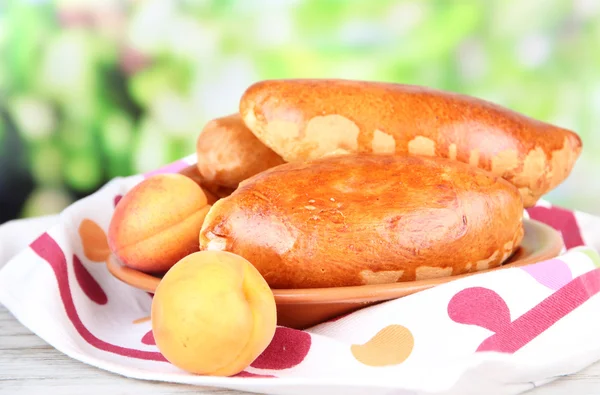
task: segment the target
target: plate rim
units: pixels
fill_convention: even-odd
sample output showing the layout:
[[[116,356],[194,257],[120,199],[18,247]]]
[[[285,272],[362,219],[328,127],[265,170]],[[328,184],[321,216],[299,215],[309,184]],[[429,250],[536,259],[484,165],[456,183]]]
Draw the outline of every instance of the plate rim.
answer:
[[[272,289],[277,304],[289,304],[358,303],[389,300],[428,289],[438,285],[475,275],[500,270],[514,268],[531,264],[558,256],[564,247],[564,242],[560,233],[550,226],[542,222],[528,218],[523,218],[523,224],[527,233],[527,228],[536,229],[535,236],[545,238],[544,248],[535,251],[527,257],[494,268],[451,276],[430,279],[391,283],[322,288]],[[111,275],[122,282],[138,289],[153,293],[160,282],[160,277],[123,265],[111,251],[105,263]]]

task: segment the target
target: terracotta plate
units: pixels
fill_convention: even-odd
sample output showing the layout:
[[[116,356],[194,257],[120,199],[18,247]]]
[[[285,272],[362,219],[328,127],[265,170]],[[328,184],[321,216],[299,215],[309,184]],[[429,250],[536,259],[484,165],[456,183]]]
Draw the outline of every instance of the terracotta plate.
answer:
[[[273,290],[278,310],[278,324],[289,327],[300,329],[306,328],[343,314],[377,303],[406,296],[453,280],[475,274],[501,269],[521,266],[541,261],[557,256],[563,247],[563,242],[559,233],[551,227],[535,220],[525,219],[524,224],[525,231],[521,246],[503,266],[479,272],[456,276],[425,280],[376,285],[327,288],[303,289],[279,289]],[[115,256],[111,255],[107,261],[108,270],[116,278],[132,286],[152,293],[160,282],[160,278],[123,266]]]

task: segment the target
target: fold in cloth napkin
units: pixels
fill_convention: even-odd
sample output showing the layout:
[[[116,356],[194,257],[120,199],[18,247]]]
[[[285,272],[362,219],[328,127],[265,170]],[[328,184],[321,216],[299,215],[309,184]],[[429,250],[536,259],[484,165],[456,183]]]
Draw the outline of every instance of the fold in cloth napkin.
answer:
[[[527,211],[528,215],[561,230],[566,249],[560,257],[528,266],[473,275],[406,297],[370,307],[303,331],[280,327],[268,349],[244,371],[235,377],[205,377],[188,374],[167,363],[154,344],[148,319],[152,295],[119,282],[109,274],[103,262],[108,253],[105,236],[115,204],[122,195],[150,174],[114,179],[92,195],[73,204],[58,216],[10,222],[0,227],[0,285],[0,300],[20,322],[58,350],[82,362],[132,378],[205,385],[271,394],[360,394],[516,394],[582,369],[600,359],[600,299],[597,295],[600,289],[600,218],[551,206],[545,201]],[[194,162],[191,155],[156,172],[174,172]]]

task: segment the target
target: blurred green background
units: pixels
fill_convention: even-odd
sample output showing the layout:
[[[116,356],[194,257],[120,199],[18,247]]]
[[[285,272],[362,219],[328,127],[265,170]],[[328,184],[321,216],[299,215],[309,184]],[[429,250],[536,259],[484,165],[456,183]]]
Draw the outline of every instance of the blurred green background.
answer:
[[[146,171],[194,152],[196,136],[209,119],[236,111],[241,92],[258,79],[297,77],[333,77],[417,84],[479,96],[526,114],[577,131],[584,141],[584,152],[569,179],[545,198],[566,207],[600,214],[600,184],[595,173],[600,167],[598,128],[600,124],[600,0],[534,0],[446,1],[238,0],[23,1],[0,0],[0,223],[12,218],[56,213],[72,202],[92,192],[112,178]]]

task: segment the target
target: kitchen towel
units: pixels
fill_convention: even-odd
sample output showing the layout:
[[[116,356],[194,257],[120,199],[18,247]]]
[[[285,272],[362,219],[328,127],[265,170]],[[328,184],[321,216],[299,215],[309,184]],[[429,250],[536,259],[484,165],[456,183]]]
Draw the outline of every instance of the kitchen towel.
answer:
[[[472,275],[399,299],[372,306],[302,331],[279,326],[270,345],[246,370],[234,377],[207,377],[188,374],[167,362],[154,344],[149,317],[152,295],[123,283],[111,276],[104,263],[107,255],[106,232],[115,206],[124,194],[143,179],[158,173],[175,172],[193,163],[196,157],[190,156],[151,173],[112,180],[95,193],[72,204],[59,215],[5,223],[0,229],[0,302],[24,325],[58,350],[79,361],[131,378],[194,384],[270,394],[482,394],[517,394],[580,370],[600,359],[600,255],[600,218],[582,212],[566,210],[543,201],[526,211],[527,216],[550,225],[561,232],[566,247],[558,257],[526,266]]]

